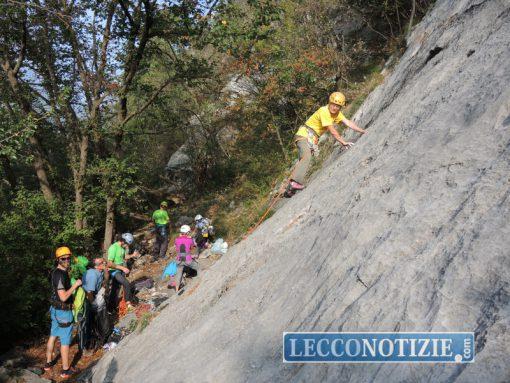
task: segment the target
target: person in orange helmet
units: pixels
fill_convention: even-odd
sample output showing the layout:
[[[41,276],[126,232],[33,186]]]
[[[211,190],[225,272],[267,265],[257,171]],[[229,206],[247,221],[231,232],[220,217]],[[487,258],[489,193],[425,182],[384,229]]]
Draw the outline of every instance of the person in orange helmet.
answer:
[[[72,286],[69,275],[69,271],[72,253],[69,247],[64,246],[57,248],[56,253],[57,267],[51,272],[51,282],[52,292],[50,301],[51,305],[50,309],[51,325],[51,330],[49,339],[47,344],[45,371],[49,371],[55,363],[53,360],[53,353],[56,337],[60,338],[60,348],[63,370],[59,377],[65,378],[69,378],[74,372],[69,364],[69,350],[72,336],[73,322],[73,292],[83,283],[79,278]]]
[[[302,190],[304,187],[304,178],[309,167],[312,155],[318,154],[318,143],[319,139],[324,133],[329,132],[343,147],[351,147],[354,143],[345,141],[338,132],[336,127],[341,123],[355,131],[365,135],[365,130],[360,128],[355,122],[346,118],[340,110],[345,105],[346,101],[345,96],[340,92],[335,92],[330,95],[328,105],[320,107],[298,130],[293,140],[298,148],[299,160],[291,175],[286,195],[291,196],[297,190]]]

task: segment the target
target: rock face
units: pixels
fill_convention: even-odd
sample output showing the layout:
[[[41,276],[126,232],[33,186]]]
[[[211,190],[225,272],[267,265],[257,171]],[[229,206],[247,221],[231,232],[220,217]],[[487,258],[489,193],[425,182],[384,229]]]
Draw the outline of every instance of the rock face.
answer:
[[[169,191],[185,190],[189,188],[191,184],[190,181],[193,176],[192,167],[192,159],[189,154],[192,151],[205,146],[207,134],[202,125],[202,121],[196,115],[189,120],[189,128],[190,134],[188,140],[172,154],[165,168],[166,174],[170,184]],[[232,76],[221,91],[220,98],[225,100],[225,106],[233,106],[237,100],[242,98],[249,102],[252,96],[256,93],[257,89],[253,81],[249,78],[245,76]],[[238,132],[237,127],[227,125],[220,129],[214,134],[214,139],[219,151],[237,140]],[[227,120],[230,113],[227,109],[221,108],[215,112],[219,118]]]
[[[510,3],[506,0],[438,0],[434,8],[414,30],[406,52],[390,77],[366,101],[355,118],[370,131],[352,149],[334,154],[306,189],[291,199],[247,239],[236,245],[202,277],[197,288],[175,298],[142,334],[131,337],[105,356],[93,371],[93,382],[191,381],[210,382],[262,381],[395,382],[510,382],[508,356],[510,342]],[[408,331],[475,331],[476,340],[476,362],[462,365],[420,364],[376,364],[372,365],[282,364],[282,331]]]

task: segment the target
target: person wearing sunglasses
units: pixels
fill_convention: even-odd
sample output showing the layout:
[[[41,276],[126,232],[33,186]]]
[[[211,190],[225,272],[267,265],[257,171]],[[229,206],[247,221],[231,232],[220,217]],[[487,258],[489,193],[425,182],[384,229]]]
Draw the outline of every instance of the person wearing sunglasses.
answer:
[[[72,311],[73,307],[73,292],[83,283],[79,278],[72,286],[69,275],[69,270],[71,263],[72,252],[67,246],[57,248],[56,253],[57,267],[51,272],[51,282],[52,292],[50,300],[51,305],[50,309],[51,325],[51,330],[49,339],[47,344],[45,371],[49,371],[55,363],[53,360],[53,353],[56,337],[60,338],[62,363],[63,372],[59,375],[63,378],[69,378],[73,373],[69,364],[69,350],[71,342],[73,326],[73,315]]]

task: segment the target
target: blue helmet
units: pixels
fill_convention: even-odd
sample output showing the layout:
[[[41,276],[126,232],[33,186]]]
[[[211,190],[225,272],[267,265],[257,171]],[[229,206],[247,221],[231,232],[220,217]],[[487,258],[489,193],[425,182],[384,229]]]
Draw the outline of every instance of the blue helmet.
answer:
[[[123,233],[121,236],[122,239],[129,245],[130,245],[134,242],[134,238],[132,234],[130,233]]]

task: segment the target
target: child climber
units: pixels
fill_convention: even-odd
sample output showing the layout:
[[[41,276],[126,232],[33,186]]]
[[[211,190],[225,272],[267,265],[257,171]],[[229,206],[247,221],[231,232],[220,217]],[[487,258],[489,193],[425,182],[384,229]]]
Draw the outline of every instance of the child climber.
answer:
[[[175,278],[175,290],[178,294],[181,285],[183,274],[185,268],[189,268],[194,270],[198,273],[199,266],[197,261],[195,259],[196,255],[192,255],[192,249],[196,246],[195,242],[191,236],[191,228],[187,225],[183,225],[180,229],[180,235],[176,238],[175,243],[176,252],[177,272]]]
[[[304,178],[310,164],[312,154],[318,154],[318,142],[320,137],[328,130],[338,142],[345,147],[351,147],[354,143],[345,141],[337,131],[336,127],[341,122],[350,128],[362,134],[367,132],[360,128],[352,121],[347,119],[340,111],[341,107],[345,106],[345,96],[340,92],[335,92],[330,95],[328,105],[319,108],[298,130],[295,136],[294,141],[298,149],[299,160],[291,175],[290,183],[287,188],[287,196],[291,196],[296,190],[302,190],[304,187]]]

